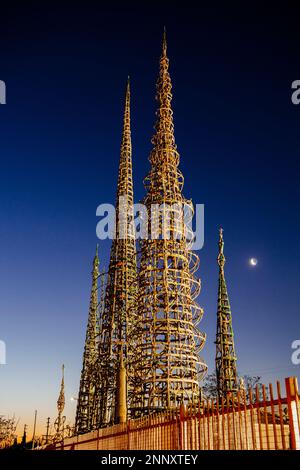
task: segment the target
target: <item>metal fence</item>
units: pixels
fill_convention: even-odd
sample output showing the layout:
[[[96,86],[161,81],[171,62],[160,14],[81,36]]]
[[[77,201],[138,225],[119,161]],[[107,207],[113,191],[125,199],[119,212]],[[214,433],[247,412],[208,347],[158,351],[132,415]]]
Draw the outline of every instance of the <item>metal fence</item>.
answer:
[[[56,450],[279,450],[300,449],[300,410],[298,386],[296,377],[292,377],[285,380],[285,396],[282,396],[280,385],[277,381],[275,393],[271,384],[246,391],[240,392],[234,396],[228,396],[223,400],[206,400],[197,406],[193,406],[187,409],[183,407],[178,409],[129,421],[125,424],[120,424],[98,430],[85,434],[68,438],[55,446]]]

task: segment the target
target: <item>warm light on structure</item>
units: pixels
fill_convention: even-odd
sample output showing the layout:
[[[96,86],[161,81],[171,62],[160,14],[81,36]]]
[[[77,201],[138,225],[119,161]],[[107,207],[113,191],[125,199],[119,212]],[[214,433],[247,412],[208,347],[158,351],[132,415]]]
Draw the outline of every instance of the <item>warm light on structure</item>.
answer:
[[[57,405],[58,415],[54,423],[55,433],[53,441],[56,442],[63,440],[64,436],[65,424],[66,418],[63,414],[64,409],[65,405],[64,376],[64,365],[62,365],[62,376],[59,396],[57,401]]]
[[[217,321],[216,348],[216,365],[217,387],[219,397],[226,397],[227,394],[237,392],[238,388],[238,384],[236,364],[237,359],[235,354],[234,339],[232,323],[232,317],[228,293],[225,279],[224,268],[225,263],[224,248],[223,230],[221,227],[219,234],[219,253],[217,258],[219,267],[219,279],[218,298]]]
[[[118,181],[116,200],[116,218],[115,233],[112,242],[105,297],[104,310],[101,317],[99,343],[99,355],[96,373],[97,377],[96,382],[95,421],[101,427],[124,420],[124,392],[127,401],[127,391],[122,387],[122,398],[119,392],[118,383],[120,376],[120,368],[125,374],[128,355],[127,340],[127,332],[131,320],[136,288],[136,257],[135,238],[133,222],[133,193],[132,170],[132,153],[130,119],[130,85],[128,80],[126,91],[122,138],[121,144]],[[120,417],[120,408],[123,410]]]
[[[95,257],[93,261],[92,280],[92,284],[86,336],[83,357],[83,361],[77,405],[75,424],[76,433],[80,434],[86,432],[92,428],[92,409],[94,400],[95,388],[93,381],[94,369],[96,361],[98,357],[97,338],[99,333],[98,328],[99,319],[98,318],[98,301],[99,303],[98,292],[99,266],[98,249],[97,245]]]
[[[205,344],[205,336],[198,328],[203,312],[195,301],[200,291],[200,281],[193,277],[198,268],[199,259],[192,251],[182,226],[178,238],[178,226],[174,220],[178,215],[175,208],[171,210],[170,221],[170,238],[165,237],[164,224],[161,217],[157,223],[156,237],[141,241],[140,245],[141,257],[140,262],[137,307],[130,335],[130,394],[129,401],[130,415],[134,417],[160,410],[172,409],[181,404],[198,403],[200,393],[199,382],[208,368],[198,354]],[[166,206],[177,204],[192,204],[182,195],[183,177],[178,168],[179,156],[175,142],[173,121],[171,83],[167,53],[166,35],[164,34],[156,98],[158,102],[157,119],[155,127],[155,134],[152,139],[153,148],[149,158],[152,167],[145,181],[146,195],[144,203],[150,215],[153,205]]]

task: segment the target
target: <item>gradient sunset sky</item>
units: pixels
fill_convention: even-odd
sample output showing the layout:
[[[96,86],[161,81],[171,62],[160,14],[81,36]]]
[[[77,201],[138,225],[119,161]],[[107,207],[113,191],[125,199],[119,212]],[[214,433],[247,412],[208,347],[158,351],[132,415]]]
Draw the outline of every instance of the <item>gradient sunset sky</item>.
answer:
[[[142,180],[149,170],[148,158],[156,108],[154,97],[163,26],[167,28],[176,140],[181,157],[180,167],[185,177],[184,195],[195,202],[205,204],[205,246],[199,253],[202,288],[199,301],[205,312],[201,328],[207,335],[207,342],[202,354],[212,371],[214,366],[218,270],[216,261],[219,225],[224,227],[227,283],[231,302],[239,373],[260,375],[265,383],[300,373],[300,367],[291,363],[291,342],[300,338],[299,305],[299,230],[299,141],[300,107],[291,103],[291,83],[300,78],[298,14],[292,6],[266,8],[252,1],[250,6],[225,6],[223,2],[214,2],[214,6],[199,6],[185,1],[179,8],[174,4],[150,2],[141,7],[129,2],[126,7],[104,7],[88,1],[80,5],[58,2],[1,6],[0,55],[1,59],[0,78],[7,84],[7,104],[0,107],[0,140],[1,144],[0,203],[0,337],[7,345],[7,364],[0,367],[0,414],[20,416],[20,433],[26,421],[31,438],[34,410],[38,409],[38,432],[45,433],[46,417],[55,418],[62,362],[65,366],[67,422],[73,420],[76,404],[69,399],[78,392],[91,282],[90,275],[96,242],[96,208],[101,202],[114,203],[122,122],[124,92],[127,75],[131,76],[133,158],[136,203],[144,196]],[[107,266],[109,242],[100,242],[100,266]],[[249,257],[256,257],[259,263],[254,270],[248,263]]]

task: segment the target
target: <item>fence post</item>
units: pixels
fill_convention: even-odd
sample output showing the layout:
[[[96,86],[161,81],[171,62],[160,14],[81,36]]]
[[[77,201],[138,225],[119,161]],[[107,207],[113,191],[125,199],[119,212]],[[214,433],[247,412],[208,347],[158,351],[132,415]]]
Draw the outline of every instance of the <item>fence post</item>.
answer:
[[[130,427],[131,429],[130,425],[131,423],[129,419],[127,422],[126,428],[127,434],[127,450],[131,450],[130,433]]]
[[[287,396],[287,400],[289,420],[290,435],[291,447],[292,450],[300,450],[300,424],[298,421],[297,398],[298,400],[298,385],[296,377],[290,377],[285,379],[285,383]]]
[[[184,429],[185,423],[184,425],[185,419],[185,407],[182,403],[180,406],[179,417],[179,448],[180,450],[184,450]]]

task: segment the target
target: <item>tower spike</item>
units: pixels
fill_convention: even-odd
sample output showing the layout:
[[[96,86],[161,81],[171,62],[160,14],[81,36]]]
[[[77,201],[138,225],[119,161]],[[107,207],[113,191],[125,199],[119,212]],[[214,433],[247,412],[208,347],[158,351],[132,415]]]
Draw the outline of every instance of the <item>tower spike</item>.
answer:
[[[166,28],[164,25],[163,38],[162,47],[163,55],[166,55],[167,53],[167,37]]]
[[[226,259],[224,253],[224,246],[223,229],[220,227],[219,234],[219,251],[217,260],[219,267],[219,278],[218,297],[217,320],[216,347],[216,366],[217,388],[219,397],[225,397],[229,393],[235,393],[238,388],[238,383],[236,363],[237,359],[235,354],[234,337],[232,323],[232,316],[227,288],[225,278],[224,267]]]
[[[218,246],[219,244],[218,264],[220,268],[220,269],[224,270],[224,266],[226,261],[226,259],[224,255],[224,244],[223,233],[223,229],[224,228],[220,227],[219,232],[219,241]]]
[[[58,411],[63,412],[65,404],[65,400],[64,383],[64,369],[65,367],[63,363],[62,368],[62,375],[60,391],[59,397],[57,403],[57,405]]]
[[[134,294],[136,287],[136,256],[133,215],[132,150],[130,120],[130,81],[128,77],[126,88],[123,123],[116,200],[116,222],[114,238],[112,242],[111,248],[103,315],[101,336],[99,350],[99,377],[101,377],[101,385],[98,389],[98,397],[96,403],[99,426],[104,426],[118,421],[117,402],[117,384],[121,358],[126,363],[128,354],[127,347],[127,334],[134,302]]]
[[[67,417],[63,416],[63,412],[65,407],[65,392],[64,375],[64,371],[65,367],[63,363],[62,368],[62,377],[61,381],[59,397],[58,396],[57,405],[58,415],[56,419],[54,424],[55,430],[56,432],[54,437],[54,441],[58,442],[62,440],[64,436],[64,426],[66,418]]]
[[[192,251],[183,226],[183,205],[188,204],[192,208],[182,193],[183,177],[178,168],[179,156],[175,142],[172,105],[172,87],[169,71],[169,60],[167,56],[166,32],[164,32],[162,53],[160,60],[156,98],[158,105],[155,133],[152,139],[153,147],[149,157],[151,168],[145,180],[146,195],[144,201],[149,215],[153,206],[175,208],[170,210],[169,238],[165,236],[164,228],[162,222],[157,222],[155,237],[151,233],[153,219],[148,221],[149,232],[147,240],[141,240],[140,246],[141,256],[139,272],[138,306],[135,324],[130,340],[135,347],[131,357],[131,366],[135,373],[133,385],[134,389],[130,401],[131,416],[138,416],[157,411],[175,408],[180,404],[194,403],[199,401],[199,381],[207,370],[206,366],[199,354],[205,342],[205,336],[196,328],[202,317],[203,311],[195,301],[200,289],[200,281],[193,276],[198,267],[198,258]],[[178,206],[182,209],[181,213],[177,211]]]
[[[97,344],[98,322],[98,288],[99,268],[98,243],[96,246],[96,252],[93,260],[92,279],[92,283],[90,301],[84,351],[83,356],[83,364],[82,368],[76,414],[75,425],[76,432],[80,434],[88,431],[91,429],[92,421],[92,412],[94,388],[93,385],[93,369],[98,355]]]

